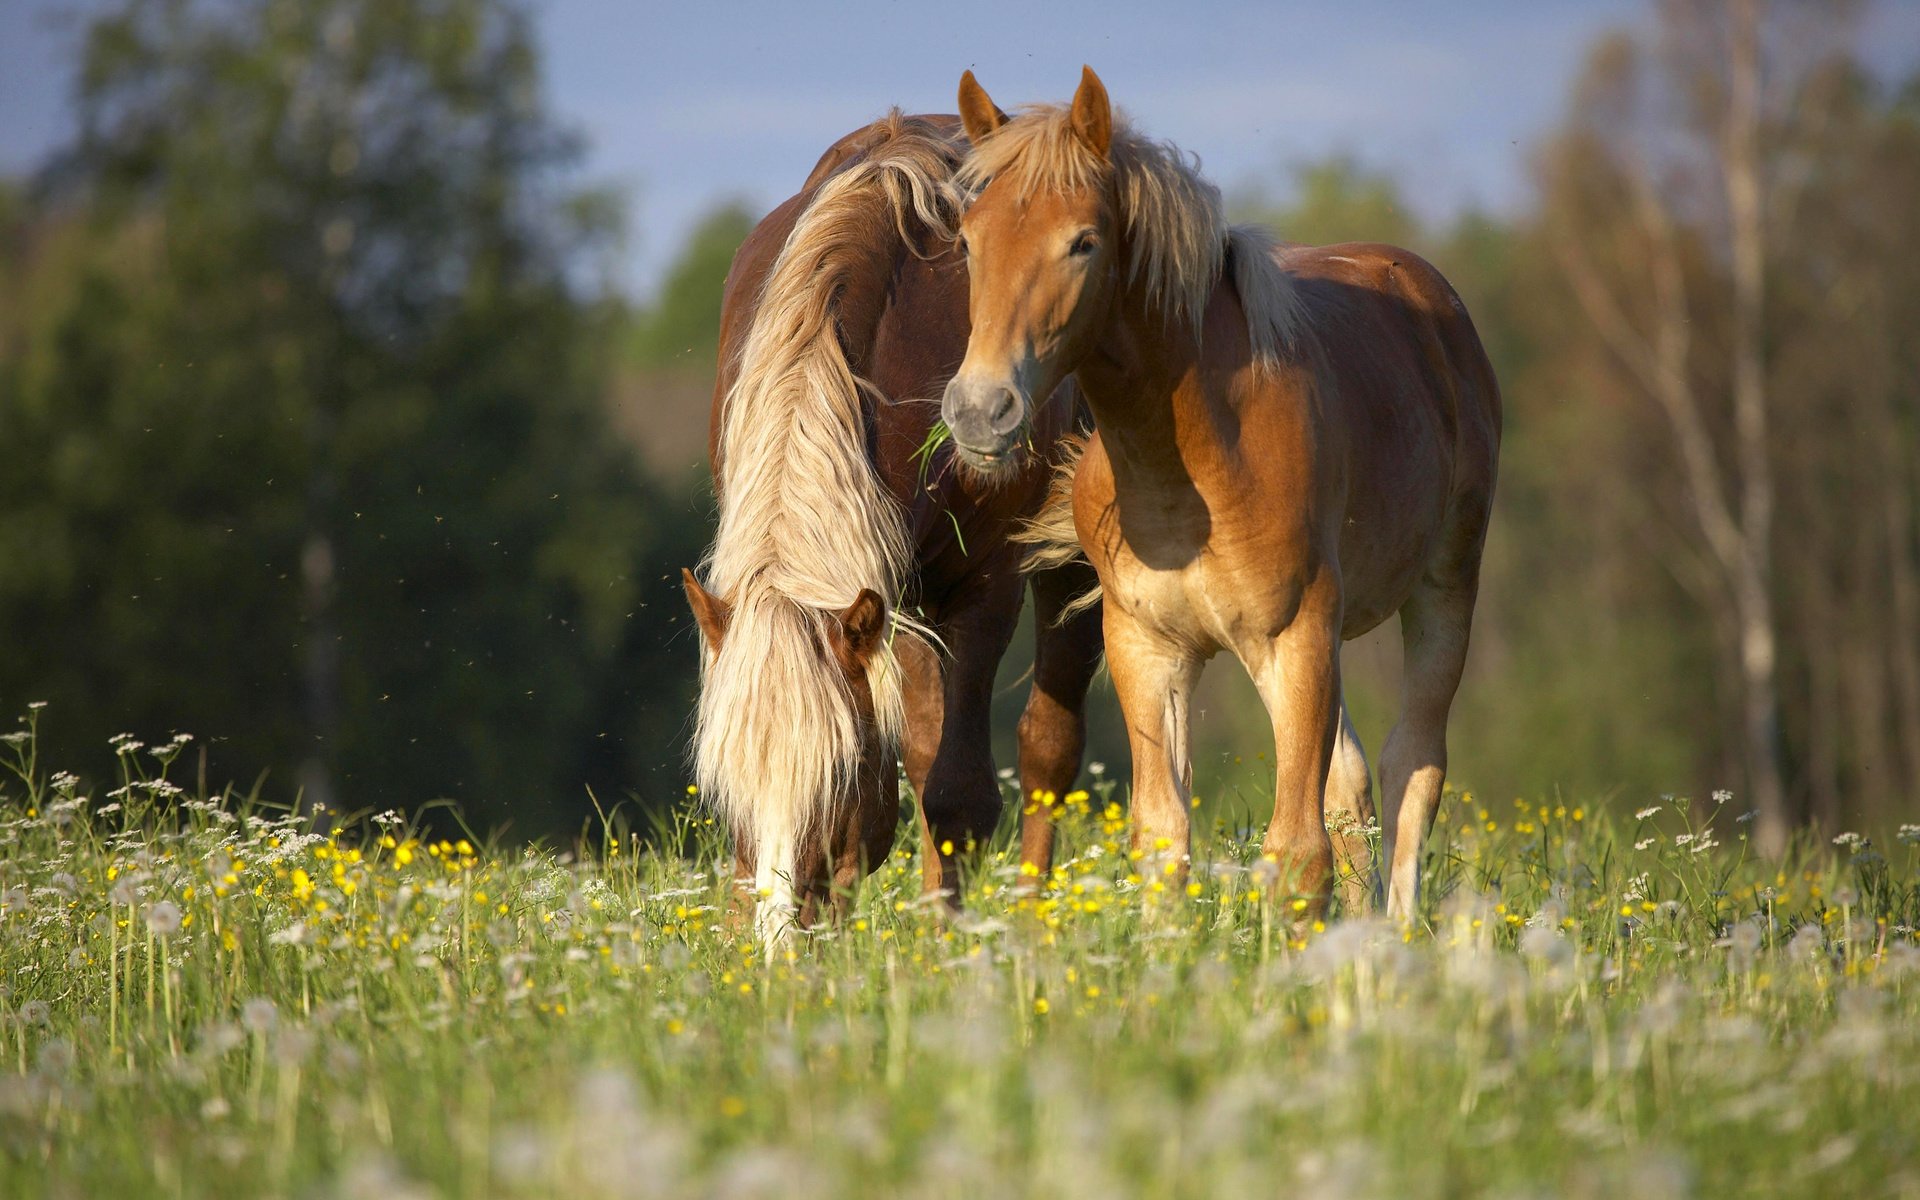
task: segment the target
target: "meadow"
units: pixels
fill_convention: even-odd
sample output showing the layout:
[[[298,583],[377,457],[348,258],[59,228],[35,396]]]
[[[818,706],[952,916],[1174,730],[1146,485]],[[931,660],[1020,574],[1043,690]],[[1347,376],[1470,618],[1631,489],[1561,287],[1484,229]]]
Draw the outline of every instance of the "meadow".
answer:
[[[613,816],[569,852],[503,849],[472,838],[428,836],[397,812],[330,819],[326,826],[243,797],[196,795],[168,778],[192,760],[191,741],[115,740],[123,779],[99,796],[38,760],[37,709],[0,746],[0,1023],[0,1195],[451,1197],[1242,1196],[1887,1196],[1920,1194],[1920,827],[1799,847],[1786,866],[1755,861],[1737,798],[1530,802],[1451,795],[1443,812],[1421,926],[1407,933],[1365,916],[1297,928],[1293,901],[1273,895],[1237,805],[1203,806],[1190,885],[1168,887],[1164,865],[1126,852],[1124,790],[1103,771],[1090,791],[1036,799],[1059,820],[1063,853],[1051,878],[1024,879],[1003,843],[982,849],[961,914],[923,902],[909,839],[862,889],[848,918],[768,959],[729,915],[722,839],[696,805],[644,837]]]

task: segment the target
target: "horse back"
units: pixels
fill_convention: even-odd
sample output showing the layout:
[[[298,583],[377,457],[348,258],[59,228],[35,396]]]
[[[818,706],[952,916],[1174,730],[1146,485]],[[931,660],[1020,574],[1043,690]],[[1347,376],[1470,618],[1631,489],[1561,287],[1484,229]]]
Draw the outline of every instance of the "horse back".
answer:
[[[765,282],[800,218],[824,183],[886,143],[898,126],[885,117],[841,137],[822,154],[799,191],[774,207],[750,232],[736,252],[723,287],[718,362],[710,411],[709,460],[717,489],[720,484],[723,454],[721,431],[725,400],[737,379],[740,353],[757,313]],[[839,327],[843,344],[856,372],[861,372],[886,295],[894,264],[904,250],[892,225],[874,227],[861,246],[849,248],[866,259],[854,283],[837,299]],[[951,138],[959,135],[958,117],[935,114],[899,118],[903,123],[921,123]]]
[[[1371,626],[1397,606],[1417,576],[1476,567],[1491,505],[1503,413],[1497,381],[1464,303],[1440,271],[1410,250],[1378,243],[1348,243],[1319,247],[1288,247],[1279,259],[1299,289],[1301,334],[1311,342],[1325,440],[1342,459],[1342,562],[1358,624]]]

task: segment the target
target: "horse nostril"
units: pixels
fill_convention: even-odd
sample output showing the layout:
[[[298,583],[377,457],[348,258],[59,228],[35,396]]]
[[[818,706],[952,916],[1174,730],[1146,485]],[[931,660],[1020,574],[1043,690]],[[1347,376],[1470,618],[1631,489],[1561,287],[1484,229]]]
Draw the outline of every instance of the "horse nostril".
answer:
[[[1011,432],[1019,423],[1019,408],[1017,395],[1012,388],[1002,388],[989,420],[989,426],[997,434],[1005,434]]]

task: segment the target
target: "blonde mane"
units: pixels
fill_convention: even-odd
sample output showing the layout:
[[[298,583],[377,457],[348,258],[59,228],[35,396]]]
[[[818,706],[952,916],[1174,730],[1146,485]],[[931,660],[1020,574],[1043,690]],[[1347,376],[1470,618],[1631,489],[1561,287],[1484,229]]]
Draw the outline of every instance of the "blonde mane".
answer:
[[[909,220],[950,239],[957,204],[951,181],[956,149],[932,125],[903,118],[897,109],[886,118],[885,139],[820,185],[795,224],[767,277],[738,359],[738,377],[724,399],[719,442],[724,473],[717,536],[705,566],[707,587],[732,605],[730,621],[718,652],[704,655],[694,754],[697,784],[756,858],[763,933],[794,906],[793,876],[803,839],[823,837],[858,763],[863,741],[862,721],[829,642],[833,621],[867,588],[885,598],[892,612],[911,570],[913,552],[901,507],[887,491],[868,457],[863,392],[840,338],[837,299],[849,282],[897,254],[896,235],[910,247]],[[879,735],[897,745],[904,722],[900,673],[890,639],[867,666]]]
[[[1115,112],[1111,146],[1104,160],[1075,134],[1068,105],[1031,105],[973,147],[956,178],[960,187],[973,195],[994,180],[1013,187],[1020,196],[1096,188],[1105,190],[1127,247],[1127,285],[1142,289],[1149,304],[1161,309],[1171,324],[1187,326],[1197,338],[1205,308],[1222,275],[1229,271],[1245,312],[1256,365],[1276,362],[1296,322],[1297,302],[1293,282],[1277,261],[1274,238],[1255,226],[1229,226],[1219,190],[1200,175],[1198,161],[1169,143],[1148,139],[1133,130],[1125,117]]]

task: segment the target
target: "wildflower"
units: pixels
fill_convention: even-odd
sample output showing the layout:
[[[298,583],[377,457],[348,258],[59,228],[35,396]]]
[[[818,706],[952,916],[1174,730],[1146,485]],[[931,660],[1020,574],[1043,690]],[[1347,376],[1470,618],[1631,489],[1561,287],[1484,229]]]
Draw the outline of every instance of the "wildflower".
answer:
[[[273,1029],[278,1021],[277,1007],[272,1000],[262,997],[257,997],[247,1000],[242,1007],[241,1016],[242,1024],[250,1031],[257,1034],[263,1034]]]
[[[1634,818],[1639,821],[1644,821],[1658,814],[1660,810],[1660,806],[1650,806],[1637,811]]]
[[[1732,793],[1730,790],[1722,789],[1716,789],[1711,794],[1711,798],[1716,805],[1723,805],[1732,799]]]
[[[1832,844],[1857,852],[1865,847],[1868,843],[1867,839],[1858,833],[1849,831],[1844,831],[1832,838]]]
[[[1103,762],[1097,761],[1093,761],[1088,764],[1087,768],[1089,773],[1096,778],[1102,777],[1106,772],[1106,766]]]
[[[162,938],[170,937],[179,932],[182,927],[182,913],[178,906],[171,901],[163,900],[153,905],[146,914],[146,925],[150,932]]]
[[[37,1070],[43,1076],[63,1076],[73,1067],[75,1060],[75,1052],[71,1043],[64,1038],[52,1038],[42,1045],[36,1057]]]
[[[1824,956],[1826,945],[1824,933],[1818,925],[1809,923],[1799,927],[1788,946],[1788,957],[1802,961],[1810,961]]]

